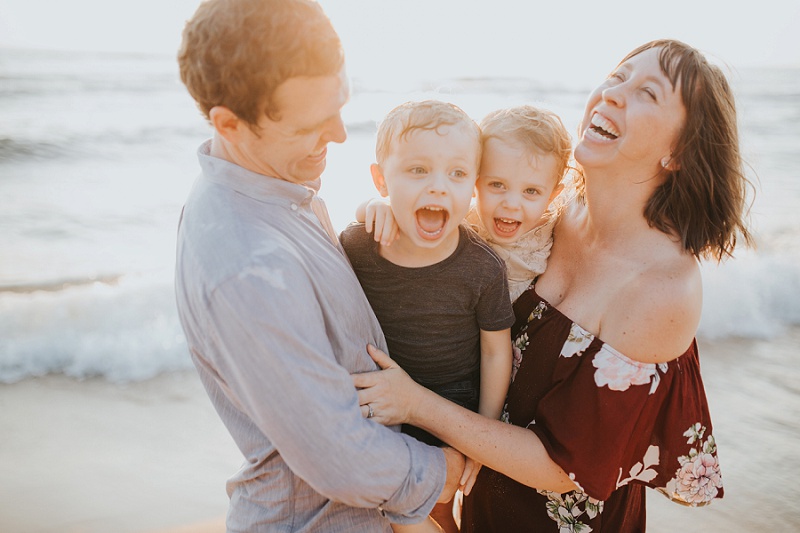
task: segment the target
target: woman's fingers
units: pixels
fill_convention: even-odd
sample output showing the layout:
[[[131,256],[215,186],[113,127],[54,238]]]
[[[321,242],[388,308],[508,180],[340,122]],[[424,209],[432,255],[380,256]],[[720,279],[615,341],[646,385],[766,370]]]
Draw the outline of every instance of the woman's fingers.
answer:
[[[378,365],[383,369],[398,367],[397,363],[394,362],[387,354],[376,347],[368,343],[367,348],[367,352]]]

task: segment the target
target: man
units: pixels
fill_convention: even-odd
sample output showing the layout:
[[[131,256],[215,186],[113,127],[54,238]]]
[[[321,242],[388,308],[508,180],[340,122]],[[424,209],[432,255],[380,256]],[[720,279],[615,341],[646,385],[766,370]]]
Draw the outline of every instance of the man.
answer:
[[[176,288],[178,310],[193,360],[213,404],[246,459],[241,469],[227,482],[230,501],[227,531],[390,531],[389,521],[410,524],[424,519],[438,499],[452,497],[464,460],[454,450],[429,447],[362,417],[350,373],[376,369],[365,349],[368,343],[386,348],[376,319],[338,243],[323,205],[315,195],[326,161],[327,143],[345,141],[346,133],[340,113],[350,94],[340,40],[318,4],[309,0],[207,0],[186,25],[179,57],[181,79],[214,129],[213,138],[201,146],[198,155],[202,171],[184,207],[178,233]]]

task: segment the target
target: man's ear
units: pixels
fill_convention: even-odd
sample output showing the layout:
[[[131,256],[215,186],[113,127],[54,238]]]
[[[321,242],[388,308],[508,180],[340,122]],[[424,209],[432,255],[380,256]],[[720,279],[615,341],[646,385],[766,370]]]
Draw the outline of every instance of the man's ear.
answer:
[[[386,197],[389,195],[382,169],[378,164],[374,163],[370,165],[370,171],[372,176],[373,182],[376,188],[382,197]]]
[[[212,125],[218,134],[230,143],[234,143],[238,141],[241,134],[241,129],[247,125],[234,113],[228,108],[224,106],[215,106],[209,112],[209,117]]]

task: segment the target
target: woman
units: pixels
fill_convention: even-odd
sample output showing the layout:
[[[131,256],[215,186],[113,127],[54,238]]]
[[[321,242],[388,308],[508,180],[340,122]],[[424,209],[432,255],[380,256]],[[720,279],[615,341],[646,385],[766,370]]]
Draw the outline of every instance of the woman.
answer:
[[[694,337],[701,313],[702,293],[698,259],[730,256],[738,238],[751,242],[744,222],[747,182],[739,152],[733,96],[723,74],[694,49],[679,41],[652,41],[631,52],[589,97],[574,154],[584,174],[577,182],[575,197],[558,222],[548,268],[515,303],[515,366],[502,421],[488,420],[442,400],[410,381],[385,354],[370,350],[385,371],[354,376],[363,411],[383,423],[405,422],[422,427],[485,466],[464,504],[462,532],[584,531],[629,532],[645,530],[645,486],[653,487],[675,501],[693,506],[704,505],[724,494]]]

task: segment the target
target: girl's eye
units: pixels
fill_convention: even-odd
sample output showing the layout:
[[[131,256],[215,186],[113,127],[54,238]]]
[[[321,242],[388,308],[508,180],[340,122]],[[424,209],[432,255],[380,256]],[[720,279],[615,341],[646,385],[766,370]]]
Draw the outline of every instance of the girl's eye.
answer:
[[[410,173],[413,174],[420,175],[425,173],[426,171],[424,167],[414,167],[410,169]]]
[[[467,173],[462,170],[458,169],[451,172],[451,176],[459,178],[466,177]]]
[[[496,181],[492,181],[488,183],[488,187],[491,188],[497,189],[501,189],[504,187],[503,186],[502,182]]]
[[[540,191],[538,189],[532,188],[527,188],[529,189],[525,189],[524,193],[527,195],[536,195],[540,194]]]

